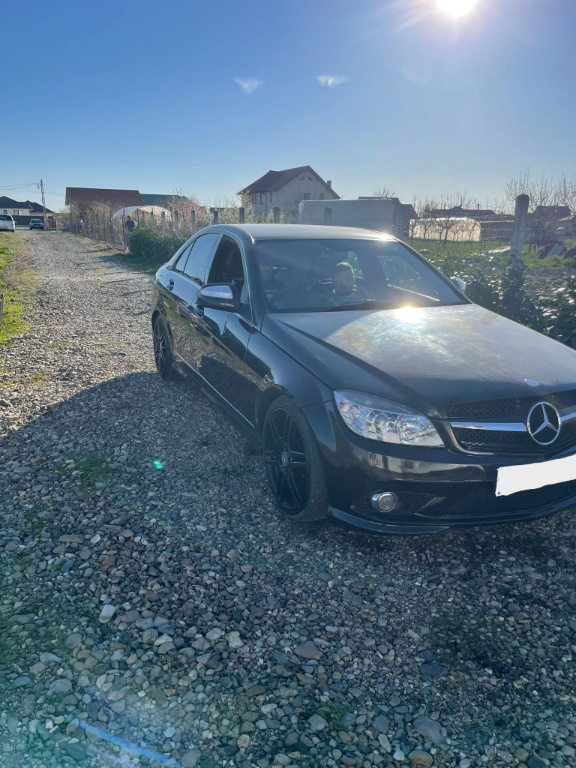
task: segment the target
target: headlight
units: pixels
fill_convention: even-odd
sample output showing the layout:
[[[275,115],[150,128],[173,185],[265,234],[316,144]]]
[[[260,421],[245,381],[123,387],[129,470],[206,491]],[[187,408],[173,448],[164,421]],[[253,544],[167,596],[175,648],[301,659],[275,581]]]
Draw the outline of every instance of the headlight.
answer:
[[[336,391],[334,395],[339,412],[347,426],[355,433],[372,440],[396,444],[436,447],[443,446],[443,441],[433,425],[425,416],[404,406],[380,398],[357,392],[347,391]]]

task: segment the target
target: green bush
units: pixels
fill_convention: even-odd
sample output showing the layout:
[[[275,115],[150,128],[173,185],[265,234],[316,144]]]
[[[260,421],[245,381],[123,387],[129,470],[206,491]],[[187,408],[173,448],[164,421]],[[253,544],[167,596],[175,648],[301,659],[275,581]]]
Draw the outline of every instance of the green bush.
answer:
[[[544,325],[543,331],[550,336],[572,348],[576,348],[576,277],[570,277],[564,285],[556,288],[551,292],[545,291],[537,297]]]
[[[162,237],[159,231],[151,229],[138,228],[130,235],[128,244],[130,257],[148,265],[157,268],[170,259],[171,257],[180,247],[186,240],[188,236],[172,235]]]
[[[452,254],[429,259],[448,276],[459,276],[467,282],[466,292],[471,301],[545,334],[571,347],[576,349],[576,277],[571,277],[560,285],[548,280],[540,280],[529,286],[526,279],[526,268],[523,260],[512,259],[507,255],[491,255],[482,259],[458,256]]]

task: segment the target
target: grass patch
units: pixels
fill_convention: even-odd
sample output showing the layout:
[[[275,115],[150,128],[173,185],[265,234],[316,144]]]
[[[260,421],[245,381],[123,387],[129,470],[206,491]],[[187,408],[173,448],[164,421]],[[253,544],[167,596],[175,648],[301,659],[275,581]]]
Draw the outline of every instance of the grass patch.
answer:
[[[30,382],[33,383],[45,383],[49,381],[49,378],[44,374],[35,374],[30,378]]]
[[[124,267],[147,274],[155,274],[159,267],[157,261],[143,258],[132,258],[124,256],[124,259],[122,263]]]
[[[111,255],[111,257],[115,263],[126,269],[153,275],[158,269],[160,265],[157,259],[150,257],[139,257],[124,253],[118,253]]]
[[[60,467],[60,471],[64,474],[71,477],[79,477],[87,483],[108,482],[116,476],[117,472],[109,463],[105,458],[97,456],[86,456],[82,457],[70,456]]]
[[[8,236],[0,235],[0,291],[4,296],[3,312],[0,318],[0,346],[4,346],[16,337],[20,336],[31,327],[30,322],[23,317],[24,312],[28,305],[28,300],[34,292],[36,284],[35,276],[22,267],[18,267],[13,264],[14,257],[23,254],[25,249],[25,239],[21,234]]]

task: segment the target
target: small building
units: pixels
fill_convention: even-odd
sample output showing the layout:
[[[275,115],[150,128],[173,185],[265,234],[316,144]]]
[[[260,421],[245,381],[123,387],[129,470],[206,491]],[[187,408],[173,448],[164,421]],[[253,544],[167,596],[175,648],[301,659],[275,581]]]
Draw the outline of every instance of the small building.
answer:
[[[419,239],[439,240],[446,242],[506,242],[511,240],[514,227],[514,219],[509,217],[498,217],[494,213],[494,218],[478,220],[470,217],[424,217],[412,222],[411,229],[412,237]]]
[[[65,205],[75,206],[82,216],[99,204],[108,206],[114,209],[122,208],[132,206],[138,206],[145,205],[138,190],[129,190],[111,189],[66,187]]]
[[[571,211],[569,207],[564,205],[542,205],[535,207],[534,211],[528,216],[528,225],[531,235],[532,242],[539,245],[545,244],[558,238],[564,235],[565,220],[571,218]]]
[[[333,190],[331,181],[324,181],[309,165],[278,171],[271,170],[238,192],[245,207],[249,204],[256,215],[265,215],[277,209],[295,220],[298,215],[298,207],[300,202],[306,200],[339,200],[339,195]]]
[[[365,197],[357,199],[341,199],[329,201],[307,200],[299,204],[298,222],[308,224],[333,225],[364,228],[383,231],[405,240],[409,235],[410,221],[417,216],[412,205],[401,203],[398,198],[385,198]]]
[[[28,203],[22,203],[5,196],[0,196],[0,213],[7,214],[13,216],[16,221],[20,216],[29,214],[29,207]]]
[[[436,218],[467,218],[479,221],[482,220],[493,220],[499,216],[492,209],[468,208],[464,208],[461,206],[454,206],[450,208],[431,209],[425,210],[425,218],[429,219]]]

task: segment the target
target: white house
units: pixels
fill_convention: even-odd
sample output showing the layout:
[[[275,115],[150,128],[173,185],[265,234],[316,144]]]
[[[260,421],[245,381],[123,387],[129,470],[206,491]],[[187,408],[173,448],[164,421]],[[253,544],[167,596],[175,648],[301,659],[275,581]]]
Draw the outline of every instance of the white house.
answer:
[[[39,204],[30,201],[20,202],[5,196],[0,196],[0,213],[12,215],[17,223],[28,224],[30,217],[44,216],[44,214],[50,214],[54,213],[50,209],[43,207]]]
[[[265,215],[277,208],[282,213],[286,213],[297,219],[299,203],[304,200],[335,200],[340,199],[331,187],[331,181],[324,181],[309,165],[295,168],[278,171],[270,171],[243,189],[239,193],[245,203],[250,203],[255,215]]]

